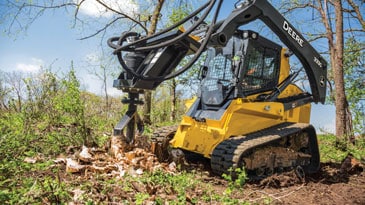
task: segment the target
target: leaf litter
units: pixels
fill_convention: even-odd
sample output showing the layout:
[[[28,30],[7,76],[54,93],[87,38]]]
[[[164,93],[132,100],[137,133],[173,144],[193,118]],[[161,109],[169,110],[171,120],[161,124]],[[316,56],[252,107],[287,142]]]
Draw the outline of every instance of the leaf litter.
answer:
[[[70,192],[72,196],[70,204],[80,204],[90,199],[97,203],[110,203],[123,204],[123,200],[129,202],[136,202],[136,194],[146,193],[149,197],[145,198],[143,204],[155,204],[157,197],[165,201],[173,201],[177,199],[176,187],[169,186],[165,187],[152,182],[143,183],[139,180],[125,181],[125,177],[137,178],[145,173],[151,173],[158,170],[168,174],[178,175],[181,168],[173,162],[159,162],[156,156],[150,152],[146,138],[142,138],[131,145],[124,143],[119,137],[112,137],[109,145],[102,149],[89,147],[73,147],[69,149],[67,156],[60,156],[53,160],[54,164],[60,168],[61,180],[74,185]],[[333,203],[348,204],[365,204],[365,182],[364,163],[349,155],[342,163],[322,163],[320,171],[313,175],[298,177],[294,171],[273,175],[262,180],[245,184],[241,189],[235,190],[230,197],[256,204],[268,203],[277,204],[296,204],[304,201],[308,204],[329,204]],[[224,193],[228,186],[228,182],[219,177],[212,175],[209,169],[198,163],[190,162],[187,166],[191,170],[195,170],[201,172],[198,178],[205,184],[209,184],[215,193]],[[221,204],[213,199],[208,203],[204,203],[198,198],[207,193],[203,187],[199,186],[192,190],[186,190],[185,199],[188,204],[195,204],[194,199],[201,204]],[[27,157],[23,161],[32,164],[42,161],[42,157],[38,156],[33,158]],[[129,185],[131,190],[121,188],[121,184]],[[80,184],[82,183],[90,183],[87,189]],[[109,180],[118,180],[121,183],[106,182]],[[102,192],[108,183],[108,192]]]

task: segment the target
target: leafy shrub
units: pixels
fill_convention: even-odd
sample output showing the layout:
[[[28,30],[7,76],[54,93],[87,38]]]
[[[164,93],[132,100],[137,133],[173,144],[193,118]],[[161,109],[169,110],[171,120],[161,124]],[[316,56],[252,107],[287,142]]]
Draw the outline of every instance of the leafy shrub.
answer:
[[[360,160],[365,158],[365,143],[364,139],[360,138],[356,140],[355,144],[350,143],[346,140],[343,141],[339,143],[337,140],[335,135],[327,134],[329,135],[318,135],[319,146],[321,158],[321,162],[342,162],[348,154],[352,155],[356,158]]]

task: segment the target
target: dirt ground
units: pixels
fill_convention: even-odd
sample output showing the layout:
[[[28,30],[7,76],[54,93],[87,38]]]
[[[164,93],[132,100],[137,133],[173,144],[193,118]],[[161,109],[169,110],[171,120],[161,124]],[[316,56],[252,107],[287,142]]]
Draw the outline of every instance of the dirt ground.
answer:
[[[294,204],[317,205],[328,205],[339,204],[344,205],[349,204],[358,204],[365,205],[365,175],[364,164],[359,163],[351,157],[348,157],[349,162],[338,163],[322,163],[320,171],[318,173],[302,177],[300,180],[294,171],[280,174],[275,174],[267,178],[257,181],[252,181],[244,185],[243,189],[243,193],[238,193],[236,198],[245,200],[253,204]],[[208,177],[205,181],[215,184],[215,191],[224,191],[227,187],[227,182],[218,177]]]
[[[322,164],[320,171],[317,173],[306,177],[302,182],[297,181],[295,182],[288,180],[290,176],[285,175],[274,176],[262,181],[258,184],[250,184],[246,185],[248,189],[249,194],[252,193],[249,201],[255,201],[266,195],[273,199],[272,204],[319,204],[323,205],[328,204],[365,204],[365,173],[361,167],[354,167],[353,169],[340,173],[341,165],[332,163],[328,164]],[[291,179],[296,177],[292,175]],[[266,181],[263,186],[263,181]]]
[[[252,204],[287,204],[326,205],[339,204],[343,205],[348,204],[365,204],[365,165],[349,156],[341,163],[322,163],[320,171],[315,174],[300,177],[293,171],[280,174],[276,174],[261,180],[251,181],[245,184],[243,188],[233,193],[233,197]],[[157,162],[149,165],[147,162],[155,161],[152,153],[138,149],[128,152],[124,151],[120,160],[115,160],[118,158],[117,153],[112,156],[106,153],[102,153],[98,156],[93,153],[92,158],[83,160],[93,163],[86,168],[86,169],[96,171],[108,172],[112,178],[114,173],[121,173],[110,170],[116,167],[110,165],[116,161],[135,166],[144,167],[148,170],[148,167],[159,166],[161,165]],[[207,183],[211,184],[216,193],[223,193],[228,187],[228,181],[221,177],[212,175],[207,161],[198,161],[188,162],[186,171],[193,170],[201,173],[196,176],[201,176],[201,180]],[[124,194],[124,199],[133,199],[135,194],[149,188],[148,186],[134,184],[135,190],[128,192],[120,192],[120,189],[114,189],[115,193],[111,192],[108,195],[119,197]],[[76,175],[65,174],[63,180],[69,181],[73,181],[80,175],[79,164],[70,166],[68,161],[66,165],[66,172],[76,173]],[[185,196],[194,196],[199,198],[198,190],[189,190]],[[100,161],[96,158],[103,158],[102,162],[104,167],[100,167]],[[162,197],[165,199],[173,199],[174,195]],[[82,180],[92,180],[92,175],[87,179],[83,175]],[[153,195],[157,196],[161,193],[154,191]],[[166,171],[171,172],[169,166],[166,166]],[[79,159],[84,151],[79,154]],[[85,169],[83,164],[80,169]],[[98,162],[99,166],[93,166]],[[207,204],[198,202],[197,204]],[[100,196],[101,198],[106,196]]]

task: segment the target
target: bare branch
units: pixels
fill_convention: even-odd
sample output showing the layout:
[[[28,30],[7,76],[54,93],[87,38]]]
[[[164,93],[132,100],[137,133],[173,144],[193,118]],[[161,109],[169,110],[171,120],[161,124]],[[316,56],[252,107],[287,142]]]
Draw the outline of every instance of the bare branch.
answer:
[[[302,9],[310,7],[313,8],[318,9],[315,5],[310,3],[305,3],[307,4],[296,4],[296,5],[286,9],[287,10],[283,11],[284,16],[285,15],[294,11],[298,9]]]
[[[326,34],[322,34],[324,33],[320,34],[311,34],[309,35],[314,36],[307,40],[310,42],[316,41],[320,39],[324,39],[327,38]]]
[[[75,27],[78,22],[84,23],[84,21],[78,17],[81,7],[87,0],[81,0],[77,3],[73,1],[63,1],[58,4],[54,4],[54,1],[50,1],[50,3],[46,1],[45,4],[31,3],[22,3],[22,4],[12,1],[7,1],[9,6],[16,10],[12,16],[8,26],[8,34],[9,36],[14,28],[25,30],[41,16],[47,10],[54,9],[67,8],[71,7],[75,9],[73,16],[74,16],[73,27]],[[115,18],[92,34],[81,38],[81,40],[90,38],[95,36],[99,34],[104,31],[118,20],[123,19],[129,20],[134,23],[133,27],[137,25],[143,29],[147,35],[147,30],[146,26],[136,19],[129,15],[125,13],[112,8],[106,4],[101,0],[96,0],[96,2],[104,7],[108,11],[120,16]],[[24,16],[28,17],[25,20],[20,18]]]
[[[10,23],[9,24],[7,33],[10,34],[13,27],[16,22],[21,30],[27,29],[26,28],[30,25],[40,16],[43,14],[46,9],[57,9],[61,8],[74,7],[78,4],[71,2],[62,3],[54,6],[53,1],[51,1],[51,5],[44,5],[29,3],[24,3],[20,4],[16,2],[8,0],[6,3],[11,6],[8,8],[14,8],[16,9],[15,14],[12,18]],[[22,14],[26,14],[28,12],[29,17],[27,19],[29,20],[26,22],[22,22],[22,20],[20,20]],[[32,14],[32,8],[38,9],[34,16],[30,17]],[[25,26],[22,25],[25,24]]]
[[[81,0],[80,2],[76,7],[74,15],[74,22],[73,27],[77,26],[76,25],[76,20],[82,21],[77,17],[80,9],[80,5],[81,6],[84,1],[85,3],[85,0]]]
[[[19,8],[13,19],[8,28],[8,34],[10,34],[10,31],[13,26],[15,22],[18,22],[18,17],[21,13],[23,8],[23,6]],[[19,22],[20,27],[22,27],[20,23]]]
[[[110,26],[118,20],[125,18],[123,17],[118,17],[116,18],[105,25],[105,26],[94,33],[90,35],[79,39],[80,40],[84,40],[95,36],[104,31]]]
[[[96,0],[96,2],[97,2],[103,6],[107,9],[111,11],[124,17],[125,18],[130,20],[140,26],[146,33],[146,35],[148,31],[147,29],[143,24],[132,17],[128,15],[127,14],[116,10],[110,7],[100,0]]]
[[[363,29],[365,30],[365,22],[359,8],[353,1],[354,0],[347,0],[348,2],[354,10],[357,16],[358,21],[361,23]]]

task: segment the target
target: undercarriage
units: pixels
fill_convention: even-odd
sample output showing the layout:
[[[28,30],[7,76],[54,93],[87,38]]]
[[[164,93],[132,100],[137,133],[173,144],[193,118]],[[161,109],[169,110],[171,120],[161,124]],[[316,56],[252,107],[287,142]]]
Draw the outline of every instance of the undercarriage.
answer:
[[[262,178],[273,174],[291,170],[295,170],[302,176],[306,173],[313,173],[319,170],[319,154],[316,136],[314,128],[310,125],[303,123],[285,123],[256,132],[242,136],[234,136],[218,144],[214,150],[210,158],[212,172],[218,175],[227,174],[234,176],[236,168],[243,168],[248,173],[249,177],[256,178]],[[175,156],[171,156],[171,149],[169,146],[169,142],[172,138],[176,130],[176,126],[172,127],[165,127],[156,131],[152,143],[152,150],[161,161],[168,160],[173,160],[180,161]]]

